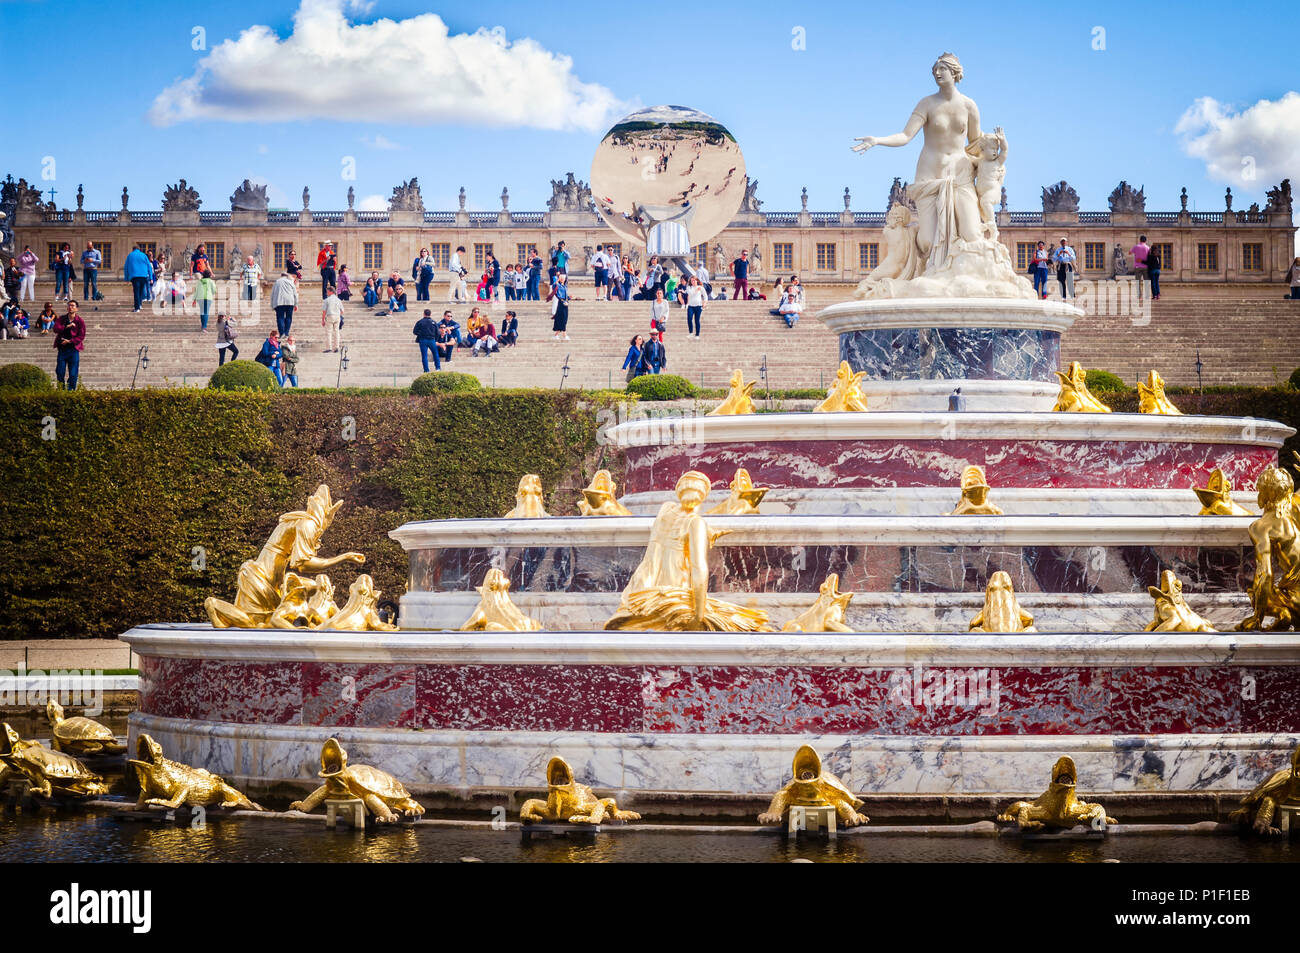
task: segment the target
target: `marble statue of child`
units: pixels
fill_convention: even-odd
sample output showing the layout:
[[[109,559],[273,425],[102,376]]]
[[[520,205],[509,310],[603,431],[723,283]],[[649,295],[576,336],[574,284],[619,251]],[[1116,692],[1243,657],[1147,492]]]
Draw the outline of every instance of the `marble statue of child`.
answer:
[[[995,204],[1000,198],[1006,172],[1005,167],[1008,149],[1007,141],[1002,127],[997,127],[993,133],[983,135],[966,148],[974,162],[976,175],[975,186],[979,205],[981,220],[988,225],[995,225]]]

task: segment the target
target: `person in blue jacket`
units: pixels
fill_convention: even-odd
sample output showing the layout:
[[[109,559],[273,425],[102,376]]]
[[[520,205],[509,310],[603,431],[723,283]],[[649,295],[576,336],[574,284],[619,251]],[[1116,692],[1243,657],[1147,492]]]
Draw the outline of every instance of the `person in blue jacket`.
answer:
[[[635,377],[640,375],[642,351],[644,340],[641,335],[635,335],[630,342],[629,350],[621,367],[627,371],[626,380],[630,382]]]
[[[137,243],[128,255],[124,264],[124,278],[131,282],[133,295],[133,313],[140,312],[154,278],[154,267],[148,256]]]

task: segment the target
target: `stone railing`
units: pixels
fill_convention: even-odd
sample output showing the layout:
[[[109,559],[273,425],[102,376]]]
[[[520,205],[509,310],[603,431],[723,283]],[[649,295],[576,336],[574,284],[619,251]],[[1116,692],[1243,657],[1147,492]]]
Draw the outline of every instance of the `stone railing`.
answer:
[[[799,213],[793,212],[771,212],[764,213],[766,225],[779,227],[794,226],[798,224]]]
[[[205,224],[216,224],[229,223],[231,220],[232,213],[228,211],[210,211],[206,212],[200,211],[199,216],[200,223]]]
[[[1111,212],[1081,212],[1078,213],[1078,220],[1080,224],[1110,224],[1111,220]]]
[[[297,224],[299,217],[298,213],[285,210],[267,211],[267,222],[270,224]]]
[[[101,211],[86,212],[86,222],[116,222],[118,218],[119,213],[115,212]]]
[[[313,224],[342,224],[345,220],[345,211],[312,211],[311,216]]]
[[[358,223],[385,223],[389,221],[389,212],[386,210],[368,210],[356,212],[356,218]]]
[[[853,220],[855,225],[873,227],[884,227],[886,216],[886,212],[853,212]]]
[[[1193,224],[1220,224],[1223,219],[1223,213],[1213,212],[1191,212],[1190,217]]]
[[[424,224],[443,225],[454,225],[456,212],[446,211],[426,211],[424,214]]]
[[[1173,225],[1177,224],[1180,212],[1148,212],[1145,216],[1148,225]]]
[[[541,226],[543,223],[545,212],[511,212],[510,217],[512,224]]]
[[[811,220],[813,225],[819,227],[830,227],[840,225],[840,214],[833,212],[816,212],[811,214]]]
[[[1041,225],[1043,222],[1043,212],[1008,212],[1011,225]]]
[[[155,222],[161,223],[163,218],[163,211],[138,211],[132,210],[130,213],[130,218],[132,222],[140,222],[144,223]]]

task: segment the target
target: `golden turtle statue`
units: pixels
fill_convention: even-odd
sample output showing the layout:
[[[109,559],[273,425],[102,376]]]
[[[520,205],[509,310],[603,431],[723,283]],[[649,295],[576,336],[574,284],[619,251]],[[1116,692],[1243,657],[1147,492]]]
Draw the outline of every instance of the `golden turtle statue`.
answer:
[[[759,513],[759,504],[767,493],[769,488],[755,488],[747,468],[738,468],[729,486],[729,498],[706,512],[710,515],[755,515]]]
[[[1045,792],[1033,801],[1016,801],[997,817],[997,821],[1017,823],[1019,830],[1036,830],[1048,827],[1067,829],[1081,823],[1100,828],[1102,824],[1118,824],[1114,818],[1107,816],[1102,804],[1079,801],[1076,795],[1077,771],[1072,758],[1063,755],[1053,766],[1051,783]]]
[[[190,766],[165,758],[161,745],[145,732],[137,737],[136,758],[128,760],[127,764],[134,770],[138,782],[139,792],[136,807],[141,810],[147,805],[173,809],[183,806],[218,806],[224,808],[240,808],[256,811],[264,810],[218,776],[204,769]]]
[[[594,475],[589,485],[582,490],[583,498],[578,501],[579,513],[584,516],[628,516],[632,513],[617,500],[616,484],[609,470],[600,468]]]
[[[100,775],[90,771],[76,758],[63,752],[48,749],[35,740],[23,740],[9,723],[3,723],[0,728],[0,785],[4,785],[16,775],[26,779],[32,794],[48,798],[55,794],[83,798],[106,794],[109,787]]]
[[[115,754],[126,750],[126,746],[116,741],[114,733],[106,726],[89,718],[78,716],[65,719],[63,707],[52,697],[48,699],[46,711],[51,727],[51,746],[54,750],[82,756],[102,754]]]
[[[1063,373],[1059,371],[1054,372],[1060,381],[1060,389],[1052,412],[1110,413],[1112,409],[1091,394],[1086,383],[1086,372],[1078,360],[1070,363],[1067,371]]]
[[[744,382],[742,369],[734,369],[731,375],[729,383],[729,393],[720,405],[707,413],[706,416],[743,415],[756,413],[756,407],[752,397],[752,392],[757,382]]]
[[[1277,807],[1285,803],[1295,804],[1300,801],[1300,746],[1292,752],[1289,765],[1276,772],[1242,799],[1240,807],[1229,814],[1229,820],[1244,824],[1249,823],[1255,833],[1268,835],[1281,835],[1281,829],[1272,825]]]
[[[1154,370],[1150,370],[1146,383],[1139,382],[1137,388],[1139,395],[1139,409],[1142,414],[1182,415],[1181,411],[1165,396],[1165,383],[1162,377]]]
[[[864,412],[868,410],[866,397],[861,390],[860,384],[865,375],[865,371],[853,372],[848,362],[842,360],[836,372],[836,378],[828,390],[828,396],[814,408],[814,412]]]
[[[516,506],[505,514],[503,518],[543,518],[549,516],[544,507],[544,499],[541,480],[539,474],[526,474],[520,479],[516,493]]]
[[[833,806],[840,822],[849,827],[868,823],[869,818],[857,811],[865,803],[854,796],[840,780],[823,769],[820,755],[809,745],[802,745],[793,758],[793,779],[774,796],[766,812],[759,815],[759,824],[774,824],[782,822],[792,806],[817,807]]]
[[[502,570],[494,567],[488,570],[483,583],[475,589],[480,595],[480,602],[466,622],[460,627],[460,631],[540,631],[543,627],[541,623],[525,615],[509,598],[510,579]]]
[[[969,623],[969,632],[999,633],[1035,632],[1033,616],[1021,608],[1015,596],[1012,581],[1008,573],[1000,570],[993,574],[986,588],[984,607]]]
[[[845,613],[854,593],[841,593],[838,589],[838,573],[831,573],[820,586],[818,598],[813,605],[782,626],[782,632],[850,632],[855,631],[845,623]]]
[[[1232,485],[1220,468],[1215,468],[1211,473],[1205,487],[1191,487],[1203,507],[1197,515],[1252,516],[1251,512],[1238,504],[1232,498]]]
[[[961,490],[961,497],[956,507],[950,515],[1003,515],[1003,510],[988,500],[988,495],[991,489],[986,482],[985,473],[982,467],[971,464],[963,469],[960,486]]]
[[[1215,632],[1217,630],[1188,606],[1182,594],[1182,583],[1172,570],[1164,570],[1161,575],[1161,583],[1159,587],[1148,587],[1148,591],[1155,601],[1154,608],[1154,618],[1143,630],[1150,631]]]
[[[322,747],[321,762],[322,769],[318,774],[326,783],[311,793],[305,800],[292,802],[289,809],[309,813],[325,800],[361,799],[368,811],[380,823],[397,822],[399,814],[411,817],[419,817],[425,813],[423,806],[413,799],[403,785],[392,775],[376,767],[365,765],[349,765],[346,751],[337,739],[329,738]]]
[[[546,800],[528,799],[521,807],[520,819],[522,824],[566,821],[570,823],[597,825],[606,820],[626,821],[639,820],[642,816],[636,812],[619,810],[614,798],[597,798],[589,787],[576,782],[571,767],[562,757],[556,756],[550,759],[547,768],[548,795]]]

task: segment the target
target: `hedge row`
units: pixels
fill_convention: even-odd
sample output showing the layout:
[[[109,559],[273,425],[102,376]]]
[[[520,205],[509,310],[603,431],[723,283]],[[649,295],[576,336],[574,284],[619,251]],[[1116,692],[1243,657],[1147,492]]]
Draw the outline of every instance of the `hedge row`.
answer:
[[[312,488],[324,481],[344,503],[321,548],[326,555],[354,549],[367,554],[366,567],[340,567],[330,575],[341,593],[359,570],[371,573],[387,597],[399,598],[406,582],[407,558],[387,532],[412,519],[499,516],[512,506],[521,473],[540,473],[551,513],[573,513],[580,489],[598,466],[617,466],[596,442],[598,398],[576,392],[503,390],[433,396],[293,394],[178,389],[165,391],[95,392],[8,395],[0,404],[0,440],[6,449],[5,491],[0,499],[0,638],[109,637],[143,621],[200,621],[205,596],[233,597],[235,570],[259,550],[281,512],[301,508]]]

